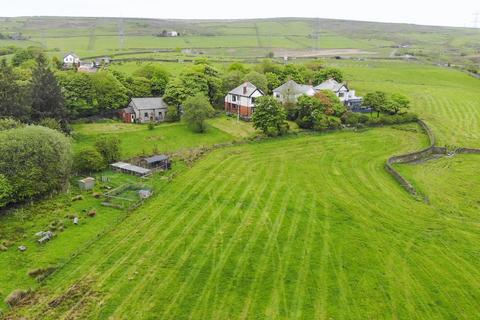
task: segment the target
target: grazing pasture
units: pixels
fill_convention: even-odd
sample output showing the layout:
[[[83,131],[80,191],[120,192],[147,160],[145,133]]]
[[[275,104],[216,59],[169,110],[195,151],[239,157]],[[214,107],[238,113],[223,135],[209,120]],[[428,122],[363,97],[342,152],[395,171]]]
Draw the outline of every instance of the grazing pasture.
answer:
[[[480,81],[464,73],[451,69],[417,63],[373,61],[353,62],[349,61],[341,62],[337,61],[332,64],[343,69],[351,87],[357,90],[360,95],[376,90],[382,90],[388,92],[399,92],[409,97],[412,102],[412,111],[418,113],[420,117],[426,121],[436,135],[439,145],[475,147],[480,147]]]
[[[48,280],[36,305],[17,313],[54,319],[76,315],[84,319],[129,318],[197,319],[284,318],[322,319],[363,317],[368,318],[473,318],[478,314],[480,294],[480,267],[473,244],[480,241],[477,215],[460,220],[459,212],[425,204],[412,198],[383,169],[385,158],[394,153],[418,149],[426,144],[425,136],[411,128],[396,127],[353,132],[278,139],[214,151],[161,190],[157,196]],[[68,296],[72,286],[86,287],[75,300],[64,299],[57,308],[49,307],[48,303],[59,297]],[[431,190],[444,187],[430,184],[436,178],[425,172],[421,179]],[[449,199],[452,207],[461,204],[464,198],[459,193]],[[452,189],[461,190],[461,178],[452,182]]]

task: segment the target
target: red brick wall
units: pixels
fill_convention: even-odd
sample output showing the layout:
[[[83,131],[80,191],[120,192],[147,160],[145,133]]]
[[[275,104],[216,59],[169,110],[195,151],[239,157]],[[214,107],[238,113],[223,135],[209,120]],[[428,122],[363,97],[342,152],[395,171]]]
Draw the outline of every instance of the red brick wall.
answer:
[[[252,108],[244,106],[240,106],[239,108],[240,110],[236,109],[239,107],[237,105],[226,102],[225,103],[225,112],[236,114],[240,113],[240,116],[243,117],[251,117],[252,115]]]

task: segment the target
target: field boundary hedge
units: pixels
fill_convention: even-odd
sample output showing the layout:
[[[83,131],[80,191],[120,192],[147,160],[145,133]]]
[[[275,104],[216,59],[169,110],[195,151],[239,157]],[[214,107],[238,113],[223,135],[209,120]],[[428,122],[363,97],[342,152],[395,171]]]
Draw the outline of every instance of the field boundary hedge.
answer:
[[[446,147],[442,147],[436,146],[436,140],[432,131],[424,121],[418,120],[417,122],[428,136],[430,143],[428,147],[418,151],[400,155],[393,156],[387,159],[385,167],[386,169],[397,181],[405,190],[415,197],[419,196],[418,192],[411,182],[400,174],[393,166],[393,164],[402,163],[409,163],[417,161],[423,161],[433,155],[447,155],[448,151]],[[480,149],[459,147],[455,150],[454,154],[480,154]]]

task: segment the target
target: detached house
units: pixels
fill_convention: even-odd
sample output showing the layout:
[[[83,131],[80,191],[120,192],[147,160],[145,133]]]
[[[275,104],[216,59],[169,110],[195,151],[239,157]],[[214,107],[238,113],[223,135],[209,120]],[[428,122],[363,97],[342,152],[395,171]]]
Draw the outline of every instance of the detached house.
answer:
[[[165,120],[166,115],[168,106],[164,101],[162,97],[150,97],[146,98],[132,98],[127,108],[122,109],[120,113],[121,117],[125,123],[145,123],[153,121],[156,122],[161,122]]]
[[[264,93],[250,82],[246,82],[232,90],[226,95],[225,100],[225,110],[227,114],[231,115],[235,115],[242,119],[246,120],[250,120],[255,110],[255,99],[259,97],[264,96]]]
[[[63,59],[64,66],[72,67],[74,65],[79,65],[80,63],[80,57],[73,53],[68,53],[70,54],[65,55]]]
[[[280,102],[285,103],[295,103],[300,96],[304,95],[311,96],[315,95],[316,92],[313,87],[314,86],[299,84],[292,80],[289,80],[284,84],[277,88],[273,90],[273,94],[275,98],[277,98]]]
[[[351,109],[354,110],[361,108],[362,103],[363,99],[361,97],[357,97],[354,90],[350,90],[344,83],[340,83],[333,79],[328,79],[319,85],[313,88],[316,92],[324,90],[328,90],[333,91],[340,100],[344,104]]]

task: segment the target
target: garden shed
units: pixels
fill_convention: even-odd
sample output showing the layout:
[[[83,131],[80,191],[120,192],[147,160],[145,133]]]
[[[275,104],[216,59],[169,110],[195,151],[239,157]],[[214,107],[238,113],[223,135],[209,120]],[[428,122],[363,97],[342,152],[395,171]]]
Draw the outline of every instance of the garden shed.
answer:
[[[142,165],[148,168],[160,168],[166,170],[170,169],[171,165],[170,159],[168,156],[164,155],[153,155],[155,156],[144,158],[140,161]]]
[[[87,177],[87,178],[82,179],[78,181],[80,190],[91,190],[94,188],[95,184],[95,178],[91,177]]]

